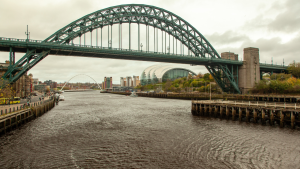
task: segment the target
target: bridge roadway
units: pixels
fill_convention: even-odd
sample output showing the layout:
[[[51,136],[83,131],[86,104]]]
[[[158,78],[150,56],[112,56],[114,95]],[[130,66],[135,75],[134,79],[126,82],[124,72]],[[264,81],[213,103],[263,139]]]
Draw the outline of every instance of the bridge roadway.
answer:
[[[130,60],[151,61],[158,62],[177,63],[199,65],[215,65],[220,64],[239,65],[243,65],[243,61],[239,61],[226,59],[214,58],[207,58],[184,55],[175,54],[169,53],[156,52],[152,52],[124,49],[103,47],[86,45],[68,44],[63,44],[44,42],[40,40],[30,40],[27,43],[25,39],[6,38],[0,37],[0,51],[10,52],[10,47],[13,47],[14,52],[26,53],[28,49],[36,49],[36,54],[46,50],[51,55],[76,56],[85,57],[101,58],[122,59]],[[287,66],[270,64],[260,63],[260,67],[261,71],[277,72],[281,72],[287,69]]]
[[[25,39],[3,38],[0,37],[0,51],[4,51],[9,52],[11,47],[13,47],[13,51],[16,52],[26,53],[28,49],[36,49],[36,53],[40,53],[43,51],[49,51],[49,55],[77,56],[84,57],[104,58],[119,59],[133,60],[148,61],[162,62],[175,63],[189,64],[198,65],[213,65],[220,64],[241,65],[244,63],[241,61],[236,61],[227,59],[207,58],[198,57],[185,55],[181,55],[171,54],[159,52],[151,52],[125,49],[113,48],[94,46],[85,45],[69,44],[61,44],[48,42],[44,42],[39,40],[30,40],[27,43]]]

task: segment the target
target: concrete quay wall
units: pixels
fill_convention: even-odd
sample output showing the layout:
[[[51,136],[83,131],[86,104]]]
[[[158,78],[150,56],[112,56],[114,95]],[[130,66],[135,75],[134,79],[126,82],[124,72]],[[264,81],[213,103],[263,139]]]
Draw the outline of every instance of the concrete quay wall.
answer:
[[[295,104],[286,105],[285,103],[280,105],[268,104],[249,103],[244,103],[228,102],[198,101],[192,101],[191,109],[191,113],[195,116],[205,116],[222,118],[248,122],[259,123],[263,125],[267,124],[271,125],[279,125],[280,127],[289,126],[293,129],[296,127],[300,127],[300,117],[299,113],[300,111],[300,107]]]
[[[1,116],[0,117],[0,134],[5,134],[10,131],[19,127],[23,124],[24,124],[42,115],[53,108],[54,106],[55,108],[55,100],[49,100],[41,102],[31,104],[30,106],[20,106],[20,109],[17,108],[14,112],[7,113]]]

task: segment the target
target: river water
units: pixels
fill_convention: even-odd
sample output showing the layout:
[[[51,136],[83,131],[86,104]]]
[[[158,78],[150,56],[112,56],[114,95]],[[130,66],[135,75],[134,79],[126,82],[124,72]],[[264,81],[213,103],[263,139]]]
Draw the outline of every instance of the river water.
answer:
[[[292,130],[287,127],[282,129],[278,127],[256,124],[226,120],[221,120],[217,118],[196,117],[191,115],[191,101],[167,99],[136,97],[108,94],[102,94],[95,92],[82,92],[64,93],[65,100],[53,109],[37,119],[28,123],[6,135],[0,137],[0,168],[204,168],[283,168],[300,168],[300,129]]]

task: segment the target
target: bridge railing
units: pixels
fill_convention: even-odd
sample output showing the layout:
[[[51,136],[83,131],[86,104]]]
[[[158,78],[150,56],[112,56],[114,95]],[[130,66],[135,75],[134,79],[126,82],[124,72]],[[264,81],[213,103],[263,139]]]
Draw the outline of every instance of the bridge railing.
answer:
[[[150,53],[164,55],[171,55],[187,57],[196,57],[193,55],[186,55],[169,53],[159,52],[148,51],[128,49],[117,48],[105,47],[100,46],[84,45],[70,43],[68,44],[60,44],[56,42],[44,42],[41,40],[31,40],[31,39],[27,41],[26,39],[22,39],[10,38],[0,37],[0,40],[11,41],[23,42],[40,43],[45,43],[49,44],[58,45],[72,46],[89,48],[104,49],[116,50],[123,51],[139,52],[146,53]],[[264,63],[260,63],[261,66],[276,67],[282,67],[286,68],[288,66],[283,65],[271,64]],[[236,60],[236,61],[228,59],[221,59],[223,60],[227,60],[230,62],[234,62],[234,63],[238,62],[242,63],[243,61]],[[210,57],[212,58],[201,58],[201,59],[209,61],[210,60],[220,59],[218,58],[214,58]]]
[[[280,65],[274,64],[260,63],[260,66],[264,66],[273,67],[281,67],[285,68],[289,66],[287,66],[282,64]]]

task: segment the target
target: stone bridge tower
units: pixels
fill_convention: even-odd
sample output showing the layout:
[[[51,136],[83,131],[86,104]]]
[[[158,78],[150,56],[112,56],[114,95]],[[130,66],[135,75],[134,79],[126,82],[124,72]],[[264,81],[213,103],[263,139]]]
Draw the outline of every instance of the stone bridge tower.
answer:
[[[257,84],[260,80],[260,73],[259,54],[259,50],[258,48],[248,47],[249,48],[244,48],[243,59],[243,65],[239,67],[239,75],[238,83],[240,90],[242,93],[243,94],[247,94],[249,90],[253,88],[255,85],[256,82]]]

